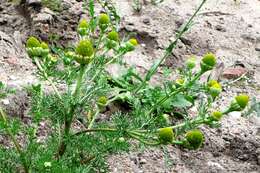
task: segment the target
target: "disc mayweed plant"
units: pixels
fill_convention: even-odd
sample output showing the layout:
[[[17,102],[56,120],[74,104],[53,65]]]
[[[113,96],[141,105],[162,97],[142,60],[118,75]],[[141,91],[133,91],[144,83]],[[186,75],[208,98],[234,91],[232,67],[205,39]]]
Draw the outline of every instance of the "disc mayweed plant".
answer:
[[[165,55],[152,66],[144,77],[138,74],[134,67],[130,67],[123,61],[123,56],[138,47],[138,41],[134,38],[122,39],[116,29],[112,24],[109,15],[104,13],[94,17],[93,5],[90,9],[90,20],[82,19],[77,27],[78,41],[72,48],[58,48],[50,47],[44,42],[34,37],[27,39],[26,50],[38,69],[37,75],[45,82],[38,85],[34,85],[28,89],[32,95],[31,104],[32,125],[27,126],[21,124],[19,130],[27,129],[25,135],[28,141],[22,147],[16,138],[17,130],[13,131],[14,126],[10,122],[1,108],[1,134],[3,129],[13,142],[19,156],[15,156],[23,166],[24,172],[54,172],[67,171],[80,172],[97,171],[104,166],[102,159],[107,154],[120,149],[125,150],[130,144],[128,139],[135,139],[146,145],[174,145],[194,150],[199,149],[203,144],[205,138],[203,132],[198,129],[202,125],[213,127],[218,127],[223,116],[233,111],[243,111],[249,102],[249,97],[243,94],[236,96],[229,106],[222,111],[213,104],[221,94],[222,88],[220,83],[208,77],[208,81],[201,83],[200,78],[215,67],[217,61],[215,54],[209,53],[204,55],[200,63],[200,68],[195,69],[196,60],[194,56],[187,60],[184,68],[176,80],[165,80],[162,85],[156,86],[150,85],[149,81],[157,71],[159,67],[176,46],[179,39],[191,24],[193,19],[206,1],[204,0],[191,18],[176,36],[176,40],[167,47]],[[40,125],[43,120],[51,125],[51,131],[46,141],[39,141]],[[115,64],[124,70],[115,76],[108,73],[107,69],[111,64]],[[53,88],[53,93],[44,93],[42,85],[48,84]],[[197,115],[192,117],[189,113],[194,106],[197,110]],[[182,123],[172,121],[177,117],[185,118]],[[113,104],[119,107],[115,113],[110,110]],[[101,118],[102,114],[107,114],[107,121]],[[9,162],[3,161],[4,165],[8,167]],[[10,168],[13,172],[16,168]],[[10,156],[6,153],[5,157]]]

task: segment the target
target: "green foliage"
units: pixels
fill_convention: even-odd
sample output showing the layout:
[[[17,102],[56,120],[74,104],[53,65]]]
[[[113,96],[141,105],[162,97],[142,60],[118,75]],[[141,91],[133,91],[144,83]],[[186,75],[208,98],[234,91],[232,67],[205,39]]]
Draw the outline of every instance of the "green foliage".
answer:
[[[166,80],[160,85],[150,85],[150,80],[163,62],[171,53],[180,38],[188,29],[194,18],[206,1],[203,1],[192,17],[177,34],[176,40],[166,48],[165,55],[155,62],[144,77],[138,73],[136,69],[125,64],[123,60],[124,55],[138,47],[138,41],[134,38],[126,41],[120,40],[111,16],[115,15],[113,8],[107,8],[107,14],[102,14],[97,17],[94,13],[94,1],[88,1],[89,12],[91,17],[88,23],[83,20],[78,26],[79,42],[68,48],[54,48],[33,37],[28,38],[26,50],[38,69],[37,75],[52,87],[52,92],[46,93],[43,85],[37,84],[27,88],[31,96],[30,105],[31,124],[27,125],[13,119],[9,119],[1,108],[0,115],[1,131],[8,136],[15,148],[7,149],[1,146],[0,156],[7,157],[0,166],[1,169],[5,169],[11,172],[19,172],[22,168],[24,173],[35,172],[107,172],[105,160],[109,153],[128,151],[131,146],[128,139],[135,139],[146,145],[157,146],[161,144],[179,145],[191,149],[198,149],[204,141],[204,135],[197,129],[202,125],[207,125],[211,127],[218,127],[220,118],[230,112],[244,109],[250,99],[244,95],[238,96],[225,111],[211,112],[219,107],[213,107],[215,101],[221,93],[221,86],[217,81],[213,81],[208,77],[209,81],[201,82],[200,78],[208,71],[214,68],[217,60],[213,54],[206,54],[200,63],[202,67],[196,71],[194,67],[197,61],[193,58],[188,61],[183,69],[179,71],[177,80]],[[123,69],[116,77],[106,71],[106,67],[115,63]],[[47,122],[49,129],[46,139],[41,141],[41,122]],[[20,145],[17,139],[18,132],[23,132],[25,141],[24,145]],[[172,124],[172,117],[178,115],[183,118],[183,123]],[[189,110],[194,107],[198,110],[196,117],[189,115]],[[118,112],[106,112],[111,105],[116,105]],[[4,86],[0,83],[0,95],[6,96]],[[103,7],[112,7],[100,2]],[[102,114],[107,116],[104,121]],[[11,160],[12,164],[8,164]]]

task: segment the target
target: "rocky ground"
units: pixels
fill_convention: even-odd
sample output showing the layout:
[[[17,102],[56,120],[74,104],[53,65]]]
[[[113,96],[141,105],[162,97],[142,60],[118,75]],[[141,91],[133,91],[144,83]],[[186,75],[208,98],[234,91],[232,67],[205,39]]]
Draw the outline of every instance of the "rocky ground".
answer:
[[[217,54],[219,65],[213,76],[229,86],[224,87],[225,91],[217,104],[224,106],[225,104],[230,102],[231,98],[238,93],[246,93],[260,100],[260,0],[255,0],[235,2],[231,0],[210,0],[200,13],[191,29],[180,41],[177,48],[162,66],[174,69],[181,66],[186,58],[193,54],[200,58],[204,53],[211,52]],[[143,172],[147,173],[154,172],[256,172],[260,172],[260,119],[255,115],[245,119],[241,114],[236,113],[224,118],[222,127],[217,130],[203,128],[207,135],[205,145],[201,150],[192,152],[172,147],[154,149],[134,150],[128,153],[110,156],[108,162],[111,172]],[[51,44],[57,41],[63,45],[72,43],[76,38],[75,30],[78,20],[85,15],[82,8],[83,2],[74,0],[63,0],[58,12],[53,9],[44,7],[40,1],[35,0],[26,5],[18,6],[6,0],[0,0],[0,80],[15,88],[22,89],[22,87],[37,81],[35,74],[35,68],[26,54],[23,46],[28,35],[36,35],[43,40],[51,40]],[[202,0],[167,0],[156,6],[150,4],[148,0],[143,3],[141,12],[135,12],[132,8],[132,0],[114,0],[123,22],[120,27],[122,34],[129,32],[135,32],[141,46],[134,52],[127,55],[126,59],[127,63],[136,65],[140,72],[145,72],[151,66],[152,62],[162,54],[164,49],[174,37],[177,30],[190,16]],[[26,94],[21,94],[13,98],[2,102],[13,115],[25,116],[27,107]],[[159,71],[152,83],[159,83],[162,78]],[[245,80],[236,81],[240,77]]]

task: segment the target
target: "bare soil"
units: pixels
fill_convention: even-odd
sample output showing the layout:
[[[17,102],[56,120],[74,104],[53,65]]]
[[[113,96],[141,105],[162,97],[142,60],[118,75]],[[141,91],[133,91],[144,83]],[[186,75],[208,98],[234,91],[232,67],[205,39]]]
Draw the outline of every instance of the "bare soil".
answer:
[[[232,0],[212,0],[207,2],[191,29],[185,35],[178,44],[177,48],[167,60],[152,81],[155,85],[164,79],[160,73],[165,66],[174,70],[182,65],[186,58],[193,54],[199,58],[208,51],[217,54],[219,65],[213,76],[223,82],[227,82],[231,86],[223,87],[225,91],[217,104],[224,107],[237,93],[246,93],[260,100],[260,0],[242,0],[236,3]],[[171,146],[159,148],[140,148],[139,145],[134,145],[131,152],[108,156],[108,161],[110,172],[119,173],[133,172],[138,173],[166,172],[195,173],[217,172],[221,173],[228,172],[255,173],[260,172],[260,118],[254,115],[249,118],[244,118],[238,112],[224,118],[221,129],[210,129],[204,126],[202,130],[207,134],[204,147],[197,151],[188,151]],[[77,39],[75,31],[78,20],[85,16],[82,8],[82,3],[75,0],[63,0],[61,12],[54,12],[47,8],[40,7],[36,5],[26,6],[17,6],[7,0],[0,0],[0,80],[20,90],[25,86],[36,82],[35,68],[25,52],[24,44],[28,35],[36,35],[44,40],[48,40],[52,37],[59,36],[59,42],[63,45],[69,44]],[[179,27],[188,19],[202,0],[166,0],[155,7],[147,1],[143,5],[141,12],[137,13],[132,8],[132,0],[114,0],[122,19],[122,23],[120,27],[122,33],[135,32],[138,40],[142,44],[135,51],[126,55],[126,62],[131,65],[135,65],[141,73],[146,72],[155,60],[163,54],[163,49],[175,38],[175,34]],[[26,116],[27,102],[27,97],[25,93],[2,103],[7,107],[11,115]],[[224,78],[222,74],[228,67],[241,66],[247,70],[246,80],[237,82]]]

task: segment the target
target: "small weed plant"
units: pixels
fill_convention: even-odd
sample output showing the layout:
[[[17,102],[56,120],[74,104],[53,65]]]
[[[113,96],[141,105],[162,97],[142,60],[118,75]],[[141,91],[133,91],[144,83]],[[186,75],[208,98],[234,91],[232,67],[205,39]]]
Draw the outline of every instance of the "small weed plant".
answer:
[[[123,151],[128,151],[130,146],[134,145],[130,139],[140,141],[140,145],[148,146],[173,145],[194,150],[199,149],[203,144],[205,134],[198,128],[203,125],[219,128],[222,117],[233,111],[242,111],[248,105],[249,97],[243,94],[236,96],[226,109],[220,110],[212,104],[219,99],[222,89],[221,84],[209,77],[206,82],[201,82],[200,78],[215,67],[217,60],[214,54],[208,53],[203,56],[198,70],[195,66],[196,58],[192,57],[186,61],[186,64],[176,80],[167,80],[158,86],[150,85],[150,80],[164,61],[172,52],[181,36],[189,29],[193,20],[207,0],[203,0],[199,7],[187,22],[176,35],[176,40],[167,47],[164,56],[157,61],[153,65],[144,76],[139,75],[134,67],[129,67],[123,60],[124,55],[135,50],[139,42],[134,38],[120,38],[120,35],[113,24],[111,14],[102,13],[95,17],[94,6],[94,1],[89,1],[88,8],[90,20],[83,19],[80,21],[77,29],[79,41],[74,46],[65,48],[54,48],[34,37],[28,39],[26,45],[27,52],[38,69],[37,74],[43,82],[28,88],[31,98],[31,122],[27,125],[14,118],[9,118],[4,111],[0,108],[0,132],[14,145],[0,147],[0,171],[8,172],[107,172],[107,167],[104,160],[108,154]],[[115,63],[123,69],[116,77],[107,72],[107,67]],[[0,97],[5,97],[8,92],[2,84]],[[44,85],[49,85],[53,88],[52,92],[45,92]],[[118,107],[118,111],[108,113],[113,104]],[[44,135],[43,124],[47,124],[48,133]],[[174,117],[181,117],[183,121],[173,121]],[[191,109],[196,111],[195,115],[191,113]],[[104,113],[107,118],[103,121]]]

